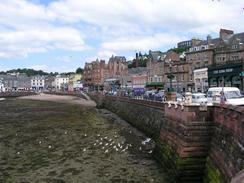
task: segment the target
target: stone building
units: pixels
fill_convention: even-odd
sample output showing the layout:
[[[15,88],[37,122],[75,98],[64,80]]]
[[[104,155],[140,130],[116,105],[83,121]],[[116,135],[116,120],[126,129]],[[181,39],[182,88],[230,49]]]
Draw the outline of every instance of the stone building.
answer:
[[[171,65],[172,73],[174,76],[173,80],[172,81],[172,86],[176,92],[184,92],[188,90],[189,90],[189,64],[184,60],[180,60],[182,61],[173,61]],[[170,65],[167,63],[165,63],[164,70],[164,79],[163,79],[165,84],[164,87],[165,91],[169,91],[170,89],[170,80],[168,77],[170,74]]]
[[[209,74],[208,79],[209,86],[219,86],[223,83],[227,86],[234,86],[238,87],[243,90],[243,77],[239,77],[243,70],[244,50],[244,33],[234,34],[233,30],[220,29],[219,36],[218,38],[212,39],[209,35],[206,40],[202,41],[198,44],[190,48],[186,55],[186,60],[189,64],[189,77],[191,82],[193,78],[193,70],[201,68],[208,67]],[[192,83],[192,88],[194,88],[194,83]],[[241,69],[233,69],[239,67]]]
[[[107,71],[105,71],[107,67],[105,62],[104,60],[100,60],[100,62],[97,58],[97,60],[90,63],[86,63],[85,66],[83,76],[84,86],[89,88],[91,90],[103,90],[105,78],[106,75],[107,77]]]
[[[176,62],[180,61],[180,59],[179,54],[176,53],[172,51],[165,52],[155,51],[149,51],[149,60],[147,63],[147,74],[148,78],[146,87],[152,89],[161,88],[162,90],[165,80],[164,79],[165,71],[164,66],[166,62],[170,60],[174,62]]]
[[[193,38],[190,40],[184,41],[177,43],[177,48],[186,49],[187,49],[198,44],[198,43],[202,41],[199,39]]]

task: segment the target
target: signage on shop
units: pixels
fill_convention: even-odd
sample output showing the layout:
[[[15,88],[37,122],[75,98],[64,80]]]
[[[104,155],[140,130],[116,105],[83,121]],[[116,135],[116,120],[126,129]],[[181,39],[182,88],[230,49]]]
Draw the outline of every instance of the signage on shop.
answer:
[[[228,69],[223,69],[215,70],[214,69],[213,74],[220,74],[225,73],[229,73],[233,72],[234,69],[232,68],[226,68]]]

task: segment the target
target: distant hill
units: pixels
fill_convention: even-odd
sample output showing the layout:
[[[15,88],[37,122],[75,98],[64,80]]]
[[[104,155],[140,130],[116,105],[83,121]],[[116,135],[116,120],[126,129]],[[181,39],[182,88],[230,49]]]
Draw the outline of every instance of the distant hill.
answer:
[[[9,70],[5,72],[1,71],[3,72],[0,72],[0,74],[16,73],[22,73],[27,75],[28,76],[44,75],[50,75],[50,73],[45,72],[41,70],[37,70],[24,68],[25,69],[15,69]]]

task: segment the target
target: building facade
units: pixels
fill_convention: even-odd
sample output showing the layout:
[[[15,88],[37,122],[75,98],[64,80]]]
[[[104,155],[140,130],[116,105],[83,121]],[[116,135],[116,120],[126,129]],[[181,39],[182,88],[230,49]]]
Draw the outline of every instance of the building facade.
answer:
[[[180,60],[182,61],[176,61],[171,63],[171,73],[170,72],[170,64],[168,63],[166,63],[164,67],[165,67],[164,83],[165,83],[164,88],[165,91],[170,91],[170,79],[167,77],[172,73],[174,77],[172,80],[172,86],[174,90],[175,91],[179,93],[182,92],[186,92],[184,91],[190,90],[189,87],[189,64],[184,60]]]
[[[31,86],[32,90],[37,91],[42,91],[44,90],[45,82],[45,77],[43,76],[35,76],[31,78]]]
[[[234,34],[233,30],[220,29],[218,38],[212,39],[209,35],[206,40],[201,42],[195,46],[191,47],[186,54],[186,60],[189,64],[189,77],[191,82],[194,75],[193,71],[196,69],[208,67],[208,80],[209,86],[218,86],[222,83],[226,83],[226,86],[239,86],[243,91],[243,77],[239,75],[243,72],[242,65],[244,58],[244,33]],[[241,67],[240,71],[237,72],[236,67]],[[228,74],[224,76],[223,73]],[[234,73],[231,72],[233,69]]]
[[[208,83],[208,68],[204,68],[200,69],[197,69],[193,71],[194,73],[194,78],[193,76],[194,82],[194,91],[197,92],[205,92],[207,91],[209,86]]]
[[[26,75],[27,74],[15,73],[10,73],[12,74],[0,75],[0,77],[2,81],[4,86],[4,90],[7,91],[15,91],[26,90],[30,90],[31,88],[31,78]]]
[[[68,89],[68,87],[69,77],[68,77],[65,75],[57,75],[55,78],[53,85],[55,89],[56,90],[67,91]]]
[[[100,62],[97,58],[97,60],[90,63],[86,63],[85,66],[83,76],[84,86],[89,88],[91,90],[97,90],[95,91],[103,90],[104,88],[105,75],[107,78],[108,73],[107,68],[107,66],[104,60],[100,60]]]

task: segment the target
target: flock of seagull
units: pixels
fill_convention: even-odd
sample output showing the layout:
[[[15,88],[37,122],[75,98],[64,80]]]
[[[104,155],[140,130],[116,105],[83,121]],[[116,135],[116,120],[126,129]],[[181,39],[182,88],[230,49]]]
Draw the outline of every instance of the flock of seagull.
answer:
[[[125,143],[125,141],[123,141],[119,142],[117,132],[114,132],[113,138],[110,138],[106,136],[102,137],[102,135],[98,133],[96,136],[97,137],[95,141],[92,145],[94,147],[96,147],[100,149],[106,154],[113,151],[122,153],[127,151],[128,149],[132,147],[132,144]],[[142,146],[144,146],[152,140],[150,138],[146,138],[141,144],[143,145],[139,147],[139,150],[142,151]],[[89,150],[90,148],[91,147],[86,147],[81,149],[83,150],[81,151],[85,152]],[[38,142],[39,146],[40,145],[43,143],[40,139]],[[48,149],[50,149],[54,147],[48,144]],[[86,133],[82,136],[87,137],[88,137],[88,135]],[[69,133],[66,131],[63,133],[66,135]],[[151,150],[147,152],[150,154],[152,153],[152,150]],[[19,151],[15,154],[20,155],[20,153]],[[17,134],[16,135],[17,137]]]
[[[132,144],[125,143],[125,141],[118,142],[120,141],[116,140],[118,137],[117,132],[114,132],[113,138],[110,138],[106,136],[104,137],[101,136],[101,134],[96,134],[97,138],[93,144],[93,147],[97,147],[103,151],[106,154],[113,151],[118,152],[125,152],[130,148],[132,147]],[[146,145],[147,142],[148,144],[151,140],[152,139],[148,138],[144,141],[142,141],[142,145]],[[87,148],[83,148],[83,152],[85,152],[89,149]],[[142,147],[139,147],[140,152],[142,149]],[[151,150],[147,153],[152,153],[152,150]],[[85,136],[87,136],[86,133]]]

